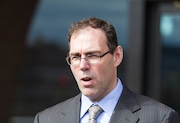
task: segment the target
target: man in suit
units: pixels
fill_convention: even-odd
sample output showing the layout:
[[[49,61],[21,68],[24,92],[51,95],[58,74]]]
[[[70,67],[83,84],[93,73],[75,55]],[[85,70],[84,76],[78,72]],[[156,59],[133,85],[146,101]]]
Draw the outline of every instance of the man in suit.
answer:
[[[134,93],[127,88],[121,81],[117,76],[117,67],[120,65],[123,58],[123,52],[122,48],[118,43],[116,33],[114,27],[109,23],[103,20],[94,17],[90,17],[73,24],[72,25],[69,31],[68,39],[69,43],[69,51],[68,55],[66,59],[69,65],[74,76],[81,93],[74,97],[42,111],[37,114],[35,118],[34,123],[88,123],[89,119],[89,108],[95,105],[100,106],[101,112],[96,118],[93,118],[94,122],[99,123],[180,123],[180,118],[177,112],[171,108],[165,105],[150,98]]]

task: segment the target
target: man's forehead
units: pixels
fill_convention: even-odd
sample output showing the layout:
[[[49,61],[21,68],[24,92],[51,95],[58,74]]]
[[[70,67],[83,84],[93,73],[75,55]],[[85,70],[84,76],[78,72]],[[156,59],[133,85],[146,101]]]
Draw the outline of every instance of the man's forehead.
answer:
[[[107,44],[107,39],[103,31],[100,29],[99,28],[95,29],[91,27],[87,27],[82,29],[81,29],[73,33],[70,40],[70,46],[69,44],[70,51],[74,52],[79,51],[89,51],[87,50],[94,51],[99,51],[103,49],[104,48],[106,48]]]

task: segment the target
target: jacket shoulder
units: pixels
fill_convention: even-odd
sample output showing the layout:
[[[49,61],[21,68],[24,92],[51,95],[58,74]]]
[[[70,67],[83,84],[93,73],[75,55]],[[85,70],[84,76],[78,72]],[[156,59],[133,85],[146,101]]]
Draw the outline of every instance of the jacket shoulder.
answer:
[[[80,100],[80,95],[77,95],[77,96],[70,98],[64,101],[50,107],[40,112],[52,112],[53,110],[53,112],[57,110],[62,110],[60,111],[67,109],[67,107],[74,105],[75,102],[79,102],[77,101]]]
[[[55,105],[47,108],[43,110],[36,114],[34,121],[34,123],[49,123],[57,119],[57,120],[61,119],[60,117],[64,116],[65,113],[68,112],[73,109],[78,107],[79,105],[80,107],[80,94],[76,96],[66,100]]]
[[[161,121],[167,123],[165,122],[170,123],[168,122],[178,123],[180,122],[180,118],[178,113],[175,110],[168,106],[156,100],[146,96],[138,94],[134,94],[136,95],[136,98],[141,108],[141,112],[140,110],[139,115],[142,117],[140,118],[149,118],[149,120],[153,118],[157,120],[155,121]],[[145,120],[149,121],[147,119]]]

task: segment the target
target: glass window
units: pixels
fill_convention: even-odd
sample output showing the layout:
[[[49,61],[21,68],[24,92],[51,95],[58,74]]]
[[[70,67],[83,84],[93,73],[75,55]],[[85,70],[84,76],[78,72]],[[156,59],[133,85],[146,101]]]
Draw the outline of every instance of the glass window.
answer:
[[[95,16],[106,20],[113,24],[115,27],[120,44],[126,49],[126,44],[128,28],[128,20],[129,0],[114,0],[113,2],[108,0],[91,1],[77,0],[79,1],[63,0],[40,0],[35,11],[32,21],[30,25],[26,43],[27,47],[27,53],[24,66],[21,71],[21,81],[20,81],[16,96],[16,102],[14,105],[13,116],[10,123],[14,123],[22,121],[25,122],[30,122],[33,118],[35,114],[39,111],[75,95],[79,92],[76,83],[68,66],[66,63],[65,58],[67,54],[67,37],[68,29],[71,23],[79,20],[83,18],[91,16]]]
[[[66,40],[67,41],[66,37],[68,32],[68,29],[71,23],[87,17],[94,16],[104,19],[108,21],[114,25],[116,29],[118,38],[119,39],[119,43],[124,46],[126,45],[128,26],[128,20],[129,0],[116,0],[112,2],[113,1],[106,0],[102,0],[94,2],[95,1],[87,1],[81,0],[73,2],[69,0],[64,1],[60,0],[41,0],[38,6],[30,27],[29,33],[27,37],[27,44],[30,46],[34,45],[38,42],[37,39],[42,38],[44,43],[51,43],[60,45],[65,46],[67,46]]]
[[[180,100],[179,96],[180,92],[180,11],[173,12],[163,11],[160,17],[160,29],[162,45],[162,77],[161,96],[161,100],[178,111],[179,113],[180,111]]]

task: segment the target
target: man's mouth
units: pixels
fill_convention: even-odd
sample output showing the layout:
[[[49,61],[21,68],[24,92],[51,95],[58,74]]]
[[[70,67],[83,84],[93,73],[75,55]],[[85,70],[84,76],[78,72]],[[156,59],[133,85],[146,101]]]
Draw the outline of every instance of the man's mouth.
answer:
[[[92,78],[88,77],[83,77],[85,78],[80,79],[86,82],[90,81]]]

